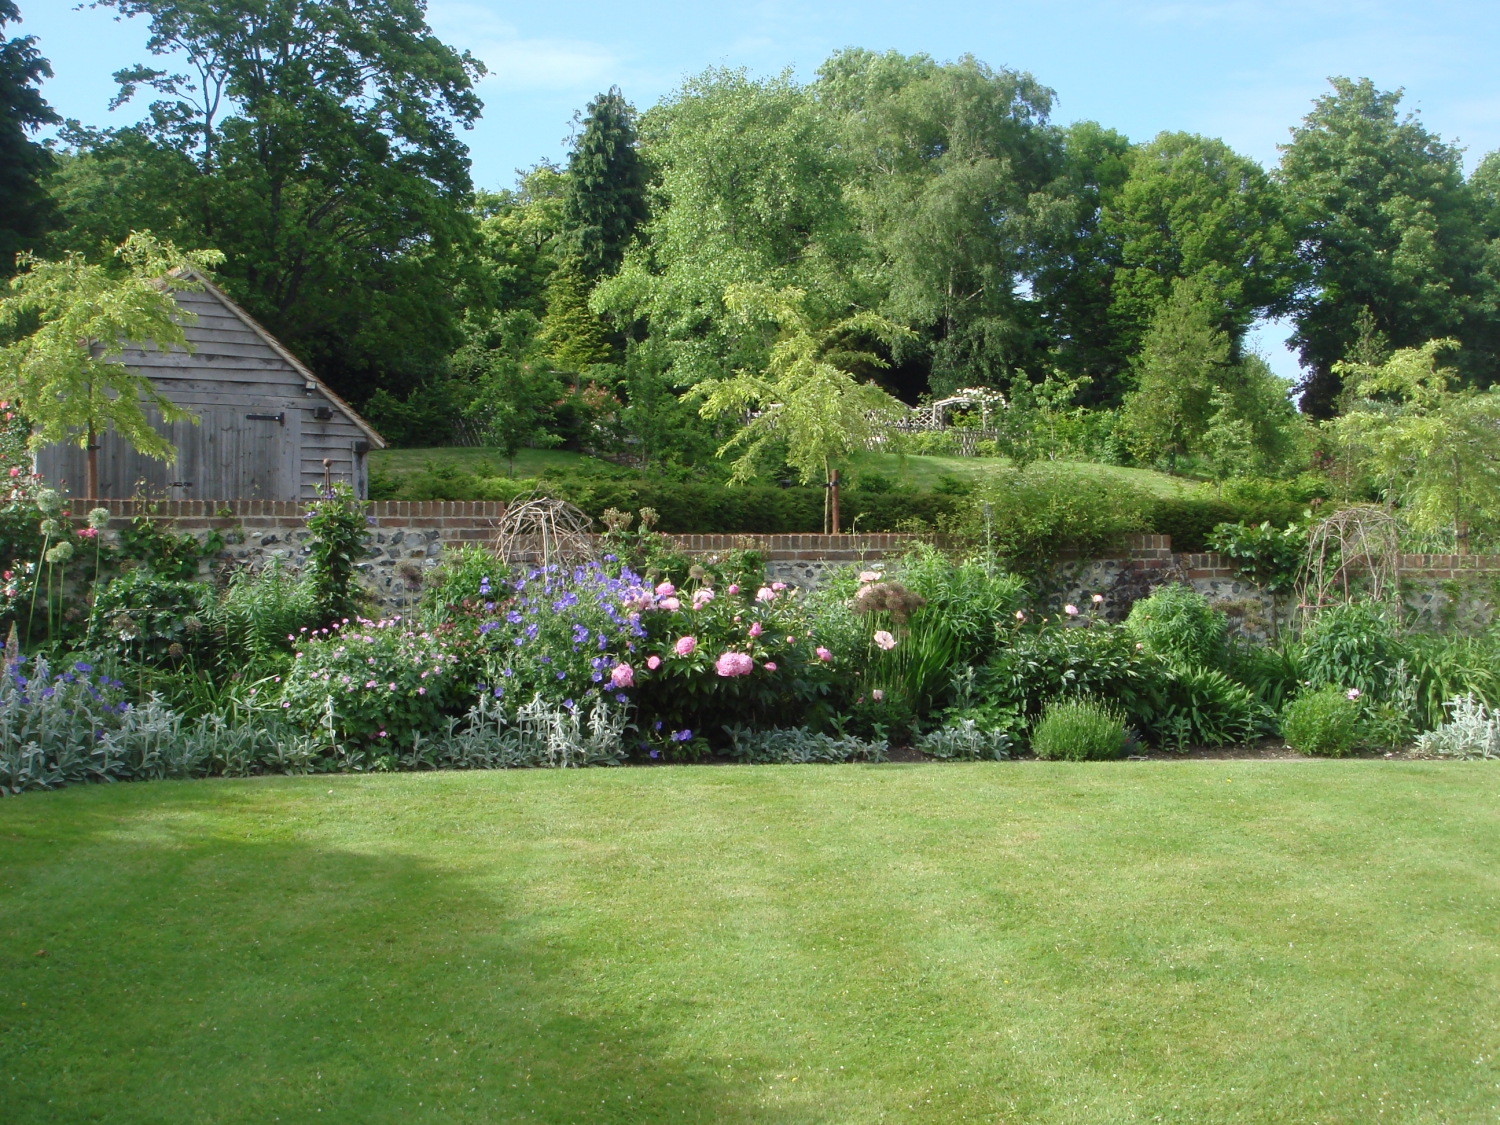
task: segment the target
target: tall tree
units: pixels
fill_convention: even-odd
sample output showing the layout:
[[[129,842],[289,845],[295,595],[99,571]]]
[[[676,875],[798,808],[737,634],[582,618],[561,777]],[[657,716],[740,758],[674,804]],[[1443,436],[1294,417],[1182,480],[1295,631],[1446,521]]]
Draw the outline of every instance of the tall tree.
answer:
[[[654,171],[653,210],[642,241],[628,252],[622,270],[598,283],[591,300],[596,310],[627,320],[645,319],[672,356],[672,380],[682,386],[765,364],[771,337],[766,331],[750,331],[724,306],[724,293],[734,285],[750,283],[803,289],[820,310],[847,311],[856,289],[856,236],[843,189],[848,169],[833,123],[810,92],[787,75],[754,81],[742,71],[711,70],[693,78],[641,117],[642,148]]]
[[[34,36],[3,39],[5,24],[20,21],[20,12],[13,0],[0,0],[0,277],[9,276],[14,269],[17,251],[35,249],[55,220],[55,211],[42,181],[53,166],[50,152],[30,138],[40,128],[60,120],[43,98],[38,88],[42,79],[52,77],[51,65],[36,51]]]
[[[148,50],[160,57],[186,60],[183,73],[142,65],[118,72],[120,105],[147,87],[158,95],[144,124],[103,136],[65,171],[76,247],[90,250],[121,232],[100,229],[94,216],[110,216],[111,205],[77,189],[93,161],[129,158],[177,169],[190,162],[182,217],[201,245],[215,244],[229,255],[222,277],[229,291],[342,391],[362,400],[379,385],[406,386],[439,364],[457,341],[452,274],[475,225],[466,207],[470,191],[467,151],[455,132],[472,124],[481,110],[472,83],[484,70],[477,61],[440,43],[425,25],[422,0],[101,0],[123,14],[149,20]],[[111,181],[94,176],[98,189],[108,194]]]
[[[1380,91],[1367,79],[1334,78],[1332,92],[1319,98],[1284,150],[1278,175],[1287,190],[1292,224],[1311,283],[1295,303],[1296,340],[1305,370],[1303,410],[1322,418],[1335,411],[1342,379],[1333,369],[1357,338],[1360,312],[1366,309],[1393,348],[1416,347],[1433,338],[1494,336],[1495,322],[1484,323],[1484,246],[1462,174],[1460,152],[1426,129],[1414,115],[1398,116],[1402,91]],[[1467,348],[1460,356],[1460,370],[1473,381],[1485,383],[1496,378],[1491,348]]]
[[[1117,246],[1120,261],[1113,287],[1112,311],[1130,351],[1139,346],[1178,278],[1193,278],[1216,306],[1215,325],[1235,346],[1257,316],[1284,311],[1295,289],[1297,264],[1292,241],[1283,220],[1280,196],[1261,167],[1218,140],[1185,133],[1164,133],[1132,152],[1130,175],[1106,211],[1104,227]]]
[[[582,274],[591,281],[618,269],[636,229],[647,218],[647,173],[637,147],[634,109],[626,102],[618,86],[590,101],[581,131],[569,156],[565,219]]]
[[[1039,232],[1070,219],[1073,208],[1045,193],[1060,165],[1060,138],[1047,124],[1054,94],[1027,73],[991,68],[970,56],[942,65],[926,57],[852,50],[837,53],[821,67],[816,89],[822,102],[840,113],[839,124],[855,167],[849,192],[872,252],[871,271],[883,281],[882,312],[916,330],[930,367],[929,388],[939,392],[971,384],[1007,385],[1010,370],[1037,359],[1046,348],[1034,305],[1026,291],[1034,267],[1033,248]]]
[[[1130,176],[1132,147],[1127,137],[1088,120],[1070,125],[1062,134],[1062,170],[1047,191],[1058,200],[1063,220],[1044,229],[1035,249],[1036,262],[1031,278],[1032,292],[1055,366],[1076,377],[1088,375],[1088,383],[1080,387],[1080,399],[1092,404],[1114,405],[1127,388],[1131,347],[1110,316],[1116,272],[1121,264],[1118,247],[1103,222]]]

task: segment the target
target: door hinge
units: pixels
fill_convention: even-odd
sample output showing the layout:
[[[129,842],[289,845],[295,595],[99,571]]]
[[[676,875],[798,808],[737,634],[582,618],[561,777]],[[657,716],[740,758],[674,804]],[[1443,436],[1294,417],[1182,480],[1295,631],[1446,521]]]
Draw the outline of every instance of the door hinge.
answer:
[[[273,421],[284,425],[285,421],[285,412],[272,414],[261,414],[253,413],[245,415],[248,420],[260,420]]]

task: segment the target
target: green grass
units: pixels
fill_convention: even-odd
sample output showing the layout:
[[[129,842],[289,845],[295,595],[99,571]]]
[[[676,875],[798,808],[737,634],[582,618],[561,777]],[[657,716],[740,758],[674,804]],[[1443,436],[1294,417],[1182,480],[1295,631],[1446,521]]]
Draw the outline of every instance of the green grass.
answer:
[[[930,490],[945,475],[979,482],[1009,465],[1002,459],[863,453],[855,457],[847,474],[857,479],[864,473],[877,473],[918,490]],[[450,466],[464,472],[490,477],[508,475],[507,460],[495,450],[471,446],[379,450],[370,454],[371,469],[400,474]],[[601,473],[614,476],[629,472],[617,464],[567,451],[526,449],[518,452],[515,469],[516,477]],[[1171,496],[1189,494],[1204,488],[1201,484],[1152,470],[1090,463],[1057,462],[1058,468],[1128,482],[1156,495]]]
[[[1266,1122],[1492,1122],[1500,1105],[1500,779],[1492,765],[1362,761],[686,768],[276,779],[99,786],[0,801],[0,1119],[31,1122]]]
[[[371,470],[395,473],[421,472],[429,467],[452,467],[461,471],[487,477],[509,475],[509,463],[501,451],[480,447],[435,447],[375,450],[368,456]],[[546,473],[554,474],[605,471],[618,474],[620,467],[579,453],[557,450],[521,449],[515,460],[515,476],[533,477]]]
[[[963,479],[981,481],[1008,468],[1009,462],[1003,459],[987,458],[927,456],[903,456],[895,454],[863,453],[853,459],[850,472],[856,478],[863,472],[875,472],[920,490],[932,488],[943,475],[950,475]],[[1052,463],[1058,469],[1130,483],[1154,495],[1175,496],[1191,494],[1204,488],[1200,483],[1148,469],[1079,462],[1061,462]]]

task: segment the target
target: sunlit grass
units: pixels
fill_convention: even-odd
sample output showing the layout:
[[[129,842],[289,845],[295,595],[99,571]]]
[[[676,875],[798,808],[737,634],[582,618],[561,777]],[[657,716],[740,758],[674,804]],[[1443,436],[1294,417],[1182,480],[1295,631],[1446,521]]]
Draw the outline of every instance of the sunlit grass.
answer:
[[[0,1118],[7,1122],[437,1122],[1468,1122],[1494,1119],[1500,1100],[1500,778],[1493,766],[1359,761],[683,768],[212,781],[83,788],[0,801]]]

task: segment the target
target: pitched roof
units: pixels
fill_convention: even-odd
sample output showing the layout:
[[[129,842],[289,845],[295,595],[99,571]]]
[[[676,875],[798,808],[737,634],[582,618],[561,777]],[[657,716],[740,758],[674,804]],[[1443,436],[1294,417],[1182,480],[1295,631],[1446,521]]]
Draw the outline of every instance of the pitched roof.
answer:
[[[334,404],[369,437],[373,448],[386,448],[387,444],[381,435],[357,412],[299,360],[262,325],[200,272],[191,268],[184,268],[173,272],[177,276],[188,278],[199,284],[243,323],[286,362],[306,381],[314,384],[329,401]]]

